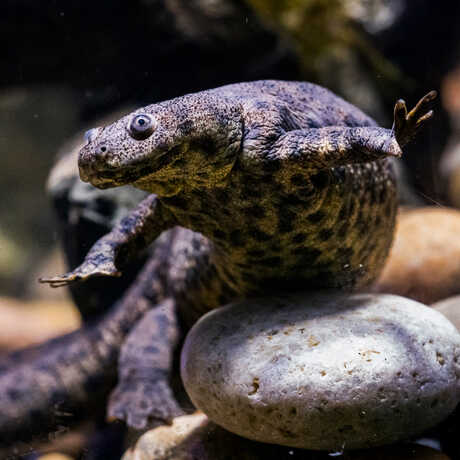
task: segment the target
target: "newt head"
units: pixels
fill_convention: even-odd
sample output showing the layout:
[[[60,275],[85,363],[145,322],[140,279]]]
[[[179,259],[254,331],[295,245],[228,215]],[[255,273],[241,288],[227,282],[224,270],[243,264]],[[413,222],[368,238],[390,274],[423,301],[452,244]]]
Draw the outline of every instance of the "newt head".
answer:
[[[218,104],[208,96],[204,97],[197,93],[139,109],[112,124],[102,128],[95,128],[87,132],[85,136],[87,143],[79,152],[79,167],[81,179],[99,188],[107,188],[130,184],[138,188],[163,196],[171,196],[183,189],[201,187],[213,187],[224,179],[231,170],[236,160],[242,137],[242,125],[238,117],[238,110],[232,109],[225,103]]]

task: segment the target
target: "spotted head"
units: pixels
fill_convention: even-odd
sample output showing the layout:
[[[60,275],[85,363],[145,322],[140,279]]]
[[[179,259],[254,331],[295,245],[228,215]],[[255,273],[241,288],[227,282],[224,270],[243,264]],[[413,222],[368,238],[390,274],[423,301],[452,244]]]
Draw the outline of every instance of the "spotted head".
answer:
[[[241,111],[239,107],[227,99],[208,92],[189,95],[142,108],[105,127],[94,128],[86,133],[86,144],[81,150],[79,156],[79,166],[81,179],[100,188],[105,188],[131,184],[139,188],[164,196],[170,196],[184,188],[209,187],[216,183],[229,173],[237,157],[241,145],[242,133]]]

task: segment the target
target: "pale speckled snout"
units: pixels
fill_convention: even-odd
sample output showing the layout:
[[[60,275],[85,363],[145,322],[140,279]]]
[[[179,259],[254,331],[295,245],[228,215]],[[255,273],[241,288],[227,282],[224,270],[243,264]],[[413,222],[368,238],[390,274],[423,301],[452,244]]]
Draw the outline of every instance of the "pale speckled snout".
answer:
[[[112,186],[118,185],[116,180],[118,165],[116,159],[116,148],[107,136],[103,136],[104,128],[93,128],[85,133],[86,145],[80,150],[79,155],[78,162],[80,177],[84,182],[89,182],[93,185],[100,188],[106,188]]]
[[[86,144],[79,152],[78,165],[81,180],[101,189],[120,186],[135,182],[138,178],[151,172],[155,169],[155,165],[150,163],[152,149],[157,153],[160,149],[158,131],[157,129],[144,139],[135,138],[130,127],[131,122],[139,114],[135,113],[127,116],[110,125],[100,128],[91,129],[85,133]],[[167,143],[166,149],[170,147]]]
[[[100,126],[89,130],[85,132],[84,137],[86,144],[88,144],[94,141],[97,137],[101,130]]]

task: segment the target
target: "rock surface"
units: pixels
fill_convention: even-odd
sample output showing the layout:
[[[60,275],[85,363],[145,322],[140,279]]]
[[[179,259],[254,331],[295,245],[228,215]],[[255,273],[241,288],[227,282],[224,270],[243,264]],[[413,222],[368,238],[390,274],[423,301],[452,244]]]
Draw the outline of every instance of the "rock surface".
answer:
[[[401,212],[398,217],[394,242],[389,257],[381,275],[376,284],[376,291],[401,295],[429,304],[456,294],[460,294],[460,265],[458,261],[460,257],[460,211],[446,208],[425,207],[413,210]]]
[[[343,454],[328,452],[311,451],[283,446],[259,443],[245,439],[227,431],[210,421],[203,413],[197,413],[176,418],[171,426],[163,426],[149,431],[140,437],[136,444],[125,453],[122,460],[287,460],[329,460],[335,456],[343,460],[449,460],[448,456],[432,448],[416,444],[399,444],[381,448],[368,449],[357,451],[344,451]]]
[[[443,154],[440,168],[443,181],[447,184],[447,195],[450,204],[456,208],[460,208],[460,146],[458,136],[458,135],[452,140]],[[458,114],[454,117],[458,119]]]
[[[311,453],[283,446],[276,446],[255,442],[238,436],[226,430],[211,422],[204,414],[198,413],[175,418],[171,426],[162,426],[147,432],[140,438],[134,446],[125,453],[122,460],[263,460],[278,460],[286,458],[293,459],[314,460],[318,458]]]
[[[335,450],[359,448],[381,445],[410,437],[440,422],[454,409],[460,398],[458,356],[460,352],[460,337],[454,326],[439,313],[414,301],[391,295],[359,294],[345,296],[337,293],[301,293],[295,295],[256,299],[230,305],[206,314],[190,331],[182,351],[181,372],[185,387],[194,404],[219,425],[239,435],[258,441],[311,449]]]
[[[430,306],[435,309],[442,314],[457,327],[458,330],[460,330],[460,295],[456,295],[435,303]]]
[[[70,457],[66,455],[58,453],[53,453],[49,454],[46,454],[42,456],[39,457],[38,460],[73,460],[72,457]]]

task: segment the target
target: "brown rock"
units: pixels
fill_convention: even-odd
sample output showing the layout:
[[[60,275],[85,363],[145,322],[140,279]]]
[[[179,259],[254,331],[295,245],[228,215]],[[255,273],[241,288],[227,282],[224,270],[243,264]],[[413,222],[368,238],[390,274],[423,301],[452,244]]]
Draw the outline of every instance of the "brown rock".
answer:
[[[431,306],[436,309],[445,316],[460,330],[460,295],[457,295],[432,304]]]
[[[0,351],[6,351],[36,344],[48,339],[77,329],[80,325],[80,318],[78,312],[71,301],[50,301],[52,300],[29,302],[22,302],[12,298],[0,297]]]
[[[58,453],[51,453],[49,454],[48,454],[38,457],[38,460],[73,460],[72,457],[70,457],[66,455]]]
[[[87,458],[87,454],[94,454],[90,451],[93,447],[92,441],[96,440],[95,435],[99,437],[102,432],[98,421],[92,420],[83,423],[71,430],[67,427],[61,425],[59,429],[48,434],[48,440],[39,440],[27,442],[18,441],[13,447],[0,447],[0,459],[19,460],[69,460]],[[100,447],[96,443],[96,448]],[[113,459],[108,456],[107,458]]]
[[[460,211],[445,208],[425,207],[401,212],[398,217],[397,228],[393,245],[389,258],[375,286],[376,291],[401,295],[429,304],[456,294],[460,294]]]
[[[450,204],[456,208],[460,208],[460,141],[458,134],[452,136],[446,149],[442,156],[440,167],[440,171],[443,181],[446,185],[446,191]],[[452,117],[457,125],[459,124],[460,116],[460,112],[456,112]]]
[[[460,208],[460,167],[458,167],[452,171],[448,179],[448,195],[451,202],[455,207]]]

